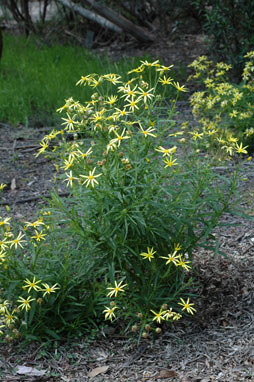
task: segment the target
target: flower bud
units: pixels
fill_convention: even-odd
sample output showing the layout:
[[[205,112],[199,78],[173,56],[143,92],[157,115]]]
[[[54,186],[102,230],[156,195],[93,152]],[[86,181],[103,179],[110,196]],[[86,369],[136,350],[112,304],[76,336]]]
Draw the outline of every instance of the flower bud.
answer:
[[[155,330],[156,333],[159,334],[161,333],[161,328],[157,327]]]
[[[148,333],[144,331],[142,334],[142,336],[145,340],[148,336]]]
[[[138,314],[137,312],[137,316],[140,320],[143,316],[141,312],[140,311]]]
[[[132,333],[133,332],[136,332],[137,330],[137,325],[133,325],[131,328]]]
[[[145,324],[145,329],[148,333],[151,329],[151,326],[148,324],[146,326]]]

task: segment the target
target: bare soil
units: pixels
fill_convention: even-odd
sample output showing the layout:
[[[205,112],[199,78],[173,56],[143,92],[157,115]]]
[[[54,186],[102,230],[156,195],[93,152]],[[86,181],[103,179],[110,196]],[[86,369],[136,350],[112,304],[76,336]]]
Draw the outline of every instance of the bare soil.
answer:
[[[15,381],[74,382],[92,380],[96,382],[108,381],[131,382],[148,381],[209,382],[213,381],[230,382],[254,381],[254,262],[254,221],[225,213],[222,221],[238,224],[234,226],[217,228],[214,233],[217,237],[223,250],[228,257],[215,259],[211,253],[200,250],[195,254],[195,268],[198,273],[197,279],[199,284],[195,303],[197,314],[184,320],[171,328],[164,328],[162,333],[154,343],[150,340],[143,340],[139,347],[113,329],[102,333],[90,344],[87,338],[73,339],[69,345],[64,343],[45,350],[41,344],[34,343],[24,350],[16,344],[0,344],[0,376],[2,382]],[[8,187],[4,189],[0,207],[0,215],[11,214],[15,220],[31,220],[36,217],[36,210],[45,203],[44,199],[54,187],[54,165],[43,157],[34,158],[40,140],[51,128],[47,127],[42,129],[26,128],[22,125],[15,129],[0,123],[0,183],[7,183]],[[178,63],[189,64],[197,55],[205,53],[204,36],[184,34],[175,41],[159,38],[156,44],[143,48],[131,42],[128,47],[128,55],[139,55],[145,52],[157,57],[161,57],[164,64]],[[251,163],[245,170],[247,181],[240,186],[239,191],[245,196],[241,206],[253,216],[253,182],[254,168]],[[29,374],[18,374],[16,368],[21,365],[44,371],[40,377]],[[113,44],[108,53],[113,58],[127,54],[123,46]],[[181,111],[184,116],[189,116],[189,107],[187,102]],[[89,377],[89,373],[98,367],[97,376]],[[59,192],[65,192],[63,186],[59,185]],[[7,203],[10,208],[10,212],[5,211]],[[106,50],[101,48],[100,53],[106,54]]]

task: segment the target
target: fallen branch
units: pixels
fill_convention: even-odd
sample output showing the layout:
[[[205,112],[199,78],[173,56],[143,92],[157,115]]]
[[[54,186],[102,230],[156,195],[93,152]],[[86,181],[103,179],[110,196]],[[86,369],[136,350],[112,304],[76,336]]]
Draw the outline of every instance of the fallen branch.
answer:
[[[80,6],[76,4],[69,0],[56,0],[66,7],[69,8],[75,12],[79,13],[82,16],[88,19],[101,25],[102,27],[107,28],[117,33],[121,33],[122,29],[117,26],[113,23],[109,21],[105,18]]]
[[[109,20],[116,25],[124,30],[124,31],[129,33],[139,40],[143,42],[150,42],[154,40],[154,37],[148,32],[144,30],[123,16],[117,13],[110,8],[106,7],[106,6],[101,4],[101,2],[99,3],[94,0],[84,0],[82,1],[88,4],[88,5],[100,15]]]

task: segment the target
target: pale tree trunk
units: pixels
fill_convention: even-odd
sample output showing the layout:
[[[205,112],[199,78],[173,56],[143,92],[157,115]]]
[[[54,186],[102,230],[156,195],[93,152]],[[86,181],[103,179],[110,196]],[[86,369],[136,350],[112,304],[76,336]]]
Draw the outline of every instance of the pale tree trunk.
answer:
[[[101,25],[102,27],[107,28],[117,33],[121,33],[122,29],[117,26],[109,21],[105,18],[80,6],[76,4],[69,0],[59,0],[57,1],[66,7],[69,8],[75,12],[79,13],[82,16],[88,19]]]
[[[143,42],[150,42],[154,40],[154,37],[148,32],[137,26],[129,20],[117,13],[111,9],[94,0],[83,0],[83,2],[87,4],[94,10],[99,14],[112,22],[120,27],[126,32],[130,33],[132,35],[137,39]]]

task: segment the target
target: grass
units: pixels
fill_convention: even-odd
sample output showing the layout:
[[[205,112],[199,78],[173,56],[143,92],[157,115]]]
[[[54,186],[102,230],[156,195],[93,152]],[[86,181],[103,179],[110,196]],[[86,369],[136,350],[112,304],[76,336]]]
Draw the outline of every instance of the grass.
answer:
[[[116,65],[119,72],[124,72],[140,61],[136,59],[123,60],[117,63],[110,63],[107,58],[102,59],[79,46],[65,45],[56,45],[48,46],[33,37],[27,38],[20,36],[5,35],[3,56],[0,65],[0,121],[10,123],[14,125],[21,123],[28,125],[55,124],[59,118],[54,110],[63,105],[65,99],[71,97],[80,100],[86,98],[88,89],[81,87],[76,87],[75,83],[80,79],[81,75],[96,72],[101,74],[110,71],[116,71]]]
[[[0,64],[0,121],[15,125],[21,123],[27,126],[57,125],[60,120],[60,116],[56,113],[56,109],[63,105],[65,99],[71,97],[82,102],[85,99],[90,98],[91,90],[83,87],[76,87],[75,83],[80,79],[81,75],[85,75],[91,73],[96,73],[103,74],[111,72],[120,74],[125,78],[127,71],[139,65],[141,59],[150,59],[148,56],[131,58],[125,58],[112,63],[106,56],[102,58],[93,54],[81,46],[56,44],[52,45],[46,45],[37,38],[31,36],[27,39],[22,36],[14,36],[9,34],[5,34],[3,55]],[[169,74],[173,77],[177,75],[173,71]]]

